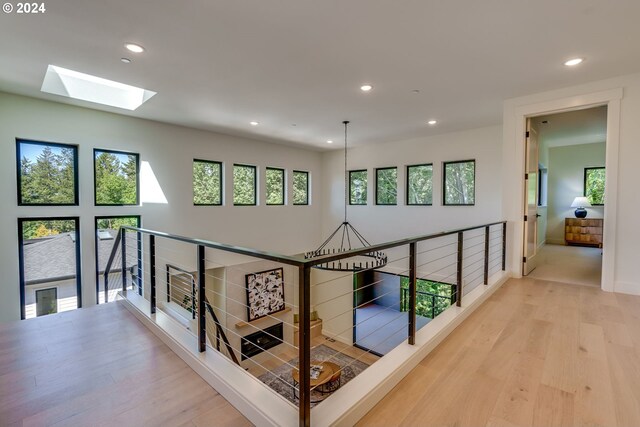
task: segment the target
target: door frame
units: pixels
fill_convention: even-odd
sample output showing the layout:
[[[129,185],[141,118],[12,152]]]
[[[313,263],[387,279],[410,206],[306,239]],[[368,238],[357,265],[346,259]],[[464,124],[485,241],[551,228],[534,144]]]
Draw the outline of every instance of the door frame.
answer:
[[[504,138],[503,157],[506,164],[508,159],[514,160],[510,166],[505,166],[505,188],[503,202],[503,211],[511,224],[510,231],[512,245],[508,253],[508,265],[512,277],[522,277],[522,268],[524,225],[524,189],[521,184],[524,174],[526,121],[527,117],[558,113],[606,105],[608,109],[607,114],[607,123],[605,191],[607,195],[607,202],[604,209],[603,254],[601,290],[613,292],[615,287],[615,243],[616,231],[620,119],[621,101],[623,97],[623,88],[616,88],[603,91],[586,93],[560,98],[541,100],[552,96],[553,92],[505,101],[504,116]]]

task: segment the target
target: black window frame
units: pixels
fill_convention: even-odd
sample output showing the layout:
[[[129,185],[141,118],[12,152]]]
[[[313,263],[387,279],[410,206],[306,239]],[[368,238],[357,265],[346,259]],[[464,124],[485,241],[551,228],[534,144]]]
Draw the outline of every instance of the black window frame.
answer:
[[[26,282],[24,269],[25,265],[24,252],[24,239],[23,234],[24,230],[23,226],[24,222],[39,221],[74,221],[75,225],[75,252],[77,308],[82,308],[82,278],[81,274],[82,270],[81,261],[81,249],[80,216],[62,216],[58,217],[18,217],[18,244],[19,266],[20,305],[20,310],[21,320],[26,320],[26,311],[25,307],[26,301]]]
[[[224,173],[223,162],[217,161],[194,158],[192,162],[192,195],[195,200],[195,195],[193,183],[193,167],[196,162],[203,163],[215,164],[219,165],[220,169],[220,183],[219,187],[220,195],[220,203],[197,203],[193,200],[193,206],[223,206],[224,202]]]
[[[265,205],[270,206],[282,206],[286,205],[286,186],[287,182],[286,175],[286,171],[284,168],[270,167],[265,167]],[[282,176],[282,203],[269,203],[268,200],[267,188],[266,187],[267,178],[266,174],[270,171],[277,171],[281,172]]]
[[[418,164],[407,165],[405,171],[406,169],[405,190],[405,202],[407,206],[433,206],[433,177],[434,167],[433,163],[424,163]],[[409,191],[410,169],[417,167],[423,167],[424,166],[431,166],[432,171],[432,175],[431,179],[432,183],[432,192],[431,203],[409,203]]]
[[[53,142],[33,140],[24,138],[16,138],[16,163],[17,185],[17,206],[79,206],[79,177],[78,164],[79,146],[77,145]],[[73,150],[74,186],[74,203],[27,203],[23,202],[22,197],[21,148],[21,143],[61,148],[69,148]]]
[[[99,253],[98,244],[99,246],[98,227],[98,221],[101,220],[115,218],[137,218],[137,227],[141,229],[142,223],[141,215],[132,214],[134,215],[102,215],[94,217],[94,245],[96,284],[95,282],[96,290],[96,305],[99,305],[99,282],[100,278]],[[142,257],[139,255],[137,268],[138,272],[138,294],[142,296]],[[138,254],[142,254],[142,235],[139,231],[137,234],[137,244]]]
[[[349,170],[348,173],[348,181],[349,179],[348,186],[348,204],[352,206],[364,206],[368,205],[368,170],[366,169],[357,169],[353,170]],[[352,193],[352,178],[351,180],[352,173],[357,173],[359,172],[365,172],[367,176],[367,183],[365,187],[365,191],[367,195],[365,202],[366,203],[352,203],[351,195]]]
[[[295,175],[298,174],[303,174],[307,177],[306,178],[305,203],[296,203],[295,200],[295,196],[294,198],[292,194],[292,204],[295,206],[300,206],[309,205],[309,191],[310,187],[309,182],[309,172],[307,171],[297,170],[293,170],[292,173],[292,186],[295,181]]]
[[[398,167],[394,166],[390,166],[392,167],[387,167],[375,168],[375,206],[398,206]],[[396,170],[396,203],[380,203],[379,200],[379,191],[378,193],[379,185],[379,172],[384,171],[389,170]]]
[[[135,152],[130,152],[117,150],[94,148],[93,151],[93,160],[94,202],[94,206],[140,206],[140,154]],[[96,158],[96,154],[97,152],[113,154],[118,154],[130,156],[132,155],[136,157],[136,199],[135,203],[131,204],[113,204],[97,203],[97,181]]]
[[[232,172],[233,180],[233,194],[232,196],[233,206],[257,206],[258,198],[258,175],[257,177],[258,171],[257,166],[245,164],[238,163],[234,163]],[[245,167],[254,169],[254,181],[253,179],[254,194],[253,203],[248,204],[240,203],[235,203],[235,192],[236,194],[235,187],[235,178],[234,174],[236,166],[241,167]]]
[[[589,170],[597,170],[601,169],[605,170],[605,176],[606,174],[606,166],[601,166],[603,167],[588,167],[584,168],[583,187],[583,196],[587,198],[587,175]],[[590,205],[595,206],[604,206],[604,203],[600,204],[595,204],[593,203]],[[606,186],[606,182],[605,180],[605,184]]]
[[[475,206],[476,196],[476,159],[467,159],[469,160],[449,161],[444,161],[442,171],[442,202],[443,206]],[[459,204],[446,203],[446,182],[447,172],[446,165],[453,164],[467,163],[471,162],[474,164],[473,186],[474,202],[475,203]]]

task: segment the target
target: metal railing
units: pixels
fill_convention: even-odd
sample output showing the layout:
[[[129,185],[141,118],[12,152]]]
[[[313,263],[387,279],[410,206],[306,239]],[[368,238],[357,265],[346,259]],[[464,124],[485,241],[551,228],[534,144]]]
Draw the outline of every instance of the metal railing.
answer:
[[[451,296],[447,296],[439,295],[428,292],[417,290],[416,293],[416,315],[432,319],[434,318],[456,302],[456,294],[455,289],[452,289]],[[409,312],[409,288],[401,288],[400,312]],[[440,301],[439,305],[436,301]]]
[[[451,303],[461,307],[465,291],[480,283],[488,285],[490,275],[500,269],[505,270],[506,240],[506,220],[488,224],[392,241],[353,250],[306,259],[204,240],[191,238],[158,231],[126,226],[121,226],[104,273],[106,282],[116,254],[120,250],[122,259],[126,261],[126,232],[134,232],[147,238],[145,267],[149,285],[145,287],[145,297],[147,292],[151,314],[156,313],[157,307],[156,295],[159,291],[156,269],[157,256],[156,239],[163,239],[196,247],[190,258],[193,262],[195,274],[191,301],[193,314],[197,323],[198,350],[203,353],[207,348],[206,312],[209,312],[216,326],[216,349],[220,349],[221,338],[235,363],[238,363],[223,326],[215,314],[214,306],[206,298],[206,278],[221,279],[207,272],[206,249],[245,256],[264,261],[272,261],[297,270],[298,305],[293,307],[298,309],[298,346],[291,346],[296,349],[299,361],[292,369],[305,373],[311,373],[311,288],[323,283],[311,284],[311,269],[317,266],[378,251],[406,248],[409,255],[401,258],[408,262],[407,271],[409,279],[408,288],[401,291],[408,313],[408,319],[406,327],[408,344],[414,345],[417,327],[416,318],[418,314],[416,308],[420,298],[442,298],[417,290],[416,283],[419,278],[430,280],[429,276],[437,271],[426,273],[418,269],[430,264],[434,269],[441,263],[450,262],[438,270],[452,269],[450,277],[455,279]],[[297,385],[298,399],[299,425],[305,427],[311,424],[311,379],[308,375],[298,375]],[[445,247],[456,247],[455,251],[418,265],[418,259],[427,253],[436,254]],[[171,302],[170,276],[169,269],[183,270],[190,274],[189,269],[165,263],[167,275],[166,299]],[[447,244],[437,246],[418,252],[418,244],[425,244],[436,239],[446,240]],[[124,294],[128,286],[124,274],[122,284]],[[185,250],[175,251],[176,256],[185,257]],[[138,250],[140,264],[143,260],[143,251]],[[238,283],[229,283],[229,286],[245,287]],[[238,333],[226,328],[227,332],[242,337]],[[241,303],[227,296],[230,302]],[[432,318],[439,314],[432,310]],[[332,297],[319,303],[329,302]],[[469,255],[473,248],[477,249]]]

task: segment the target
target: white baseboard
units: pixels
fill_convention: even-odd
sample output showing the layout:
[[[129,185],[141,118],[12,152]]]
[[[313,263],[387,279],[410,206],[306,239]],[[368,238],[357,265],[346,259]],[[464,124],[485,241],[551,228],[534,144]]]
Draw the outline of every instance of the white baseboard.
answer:
[[[640,295],[640,283],[636,283],[616,281],[614,287],[614,292],[633,295]]]

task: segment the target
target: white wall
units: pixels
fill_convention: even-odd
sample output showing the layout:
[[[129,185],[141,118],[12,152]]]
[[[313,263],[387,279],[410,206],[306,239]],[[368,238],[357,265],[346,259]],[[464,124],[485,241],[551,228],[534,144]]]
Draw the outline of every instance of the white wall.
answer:
[[[0,162],[3,177],[0,181],[0,193],[4,196],[0,214],[0,270],[4,276],[0,288],[0,322],[19,319],[19,294],[17,232],[17,217],[60,216],[80,216],[81,227],[83,302],[85,306],[95,303],[94,215],[140,214],[145,228],[164,230],[174,233],[289,254],[302,252],[320,243],[321,154],[317,152],[201,131],[82,108],[0,93],[0,146],[3,151]],[[78,144],[79,151],[80,207],[18,207],[16,197],[15,137],[34,140]],[[146,203],[136,207],[93,207],[93,147],[139,152],[142,160],[149,163],[167,200],[168,204]],[[264,166],[287,168],[289,179],[292,169],[310,170],[312,206],[276,206],[232,207],[232,165],[235,161],[260,166],[260,176],[264,177]],[[220,160],[225,163],[225,181],[226,205],[221,207],[194,207],[192,201],[192,158]],[[259,195],[264,200],[264,182],[262,178]]]
[[[502,138],[500,125],[398,142],[393,142],[350,149],[348,155],[348,169],[368,169],[368,206],[348,206],[348,219],[370,243],[378,243],[395,239],[425,234],[502,220],[501,204],[502,190],[501,174],[502,162]],[[343,151],[338,150],[323,154],[323,228],[325,236],[342,222],[344,213],[344,162]],[[476,206],[442,206],[442,161],[476,159]],[[405,206],[405,181],[406,165],[433,162],[433,206]],[[398,166],[398,206],[375,206],[375,167]]]
[[[605,163],[605,153],[606,147],[604,143],[586,144],[558,147],[551,147],[549,151],[548,212],[548,222],[546,236],[547,243],[556,244],[564,244],[564,218],[575,218],[574,212],[575,208],[570,207],[575,197],[583,195],[584,179],[584,167],[603,167]],[[604,218],[604,206],[594,206],[587,209],[589,218]]]

